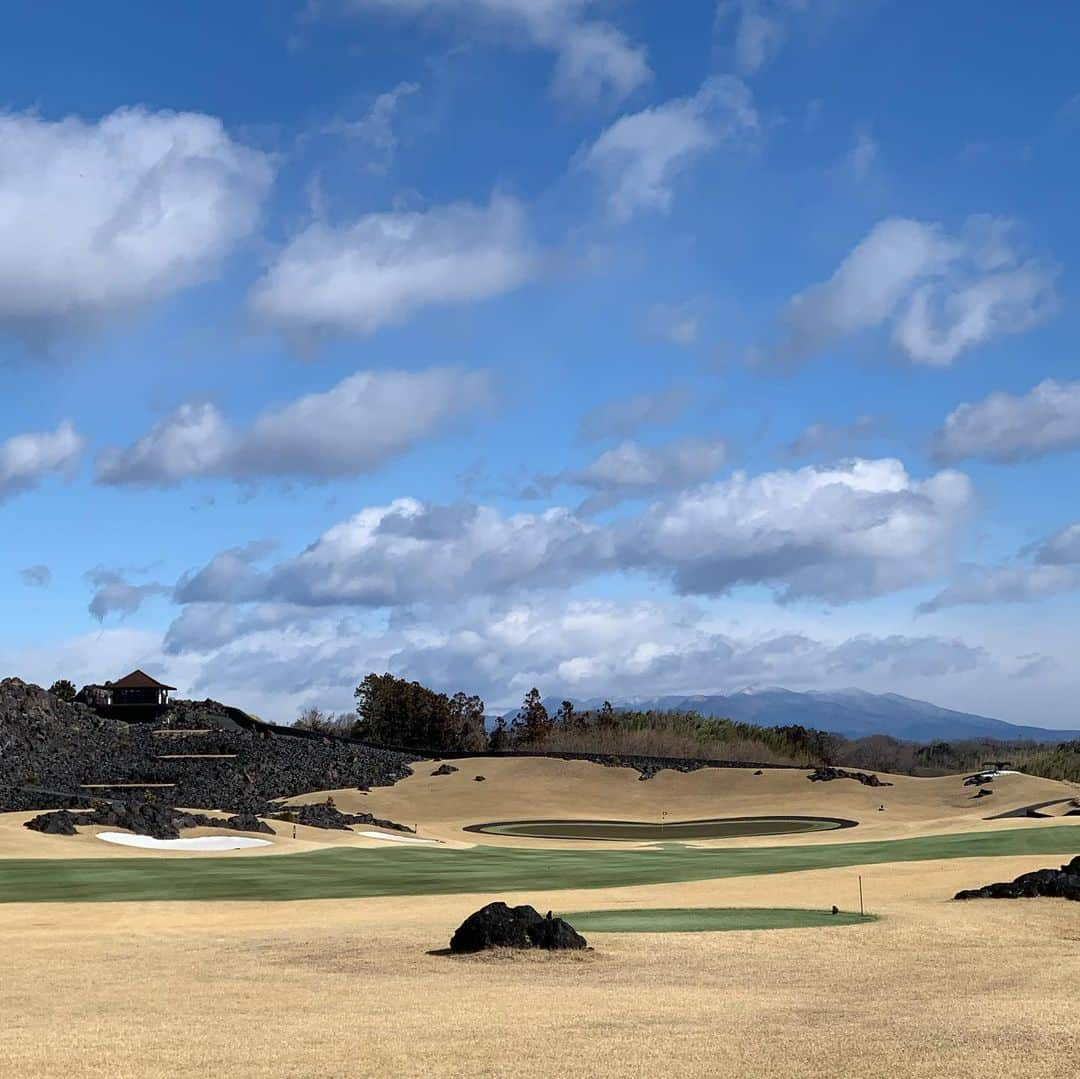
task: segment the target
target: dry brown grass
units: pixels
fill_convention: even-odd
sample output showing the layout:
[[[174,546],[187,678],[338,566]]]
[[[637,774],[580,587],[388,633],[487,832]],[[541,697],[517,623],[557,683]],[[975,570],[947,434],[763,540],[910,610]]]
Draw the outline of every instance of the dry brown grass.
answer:
[[[604,890],[274,903],[14,904],[0,910],[0,1077],[16,1079],[109,1079],[220,1076],[230,1079],[387,1076],[781,1076],[1012,1077],[1066,1079],[1080,1055],[1076,986],[1080,977],[1080,910],[1064,900],[947,903],[954,891],[1040,867],[1054,859],[1024,857],[896,864]],[[1033,826],[1035,821],[983,822],[981,814],[1070,793],[1076,789],[1024,776],[1002,777],[993,798],[977,804],[958,779],[896,779],[896,787],[874,790],[849,781],[810,785],[802,773],[666,772],[643,784],[634,772],[580,763],[511,759],[461,762],[461,772],[432,779],[429,767],[392,789],[336,793],[337,804],[421,824],[422,833],[461,837],[461,823],[540,816],[658,818],[793,813],[851,816],[864,822],[858,829],[824,834],[824,841]],[[592,953],[563,957],[501,954],[464,960],[435,954],[466,915],[494,897],[562,911],[616,907],[773,906],[856,908],[860,872],[869,909],[884,920],[862,926],[742,933],[597,935]],[[30,834],[12,817],[0,821],[0,848],[47,850],[69,856],[101,855],[106,843]],[[303,831],[281,849],[311,843]],[[328,840],[360,842],[345,832]]]
[[[434,764],[417,765],[413,776],[389,788],[373,788],[368,795],[350,789],[331,792],[337,805],[344,811],[364,810],[408,824],[419,824],[421,836],[460,841],[519,846],[519,839],[462,832],[467,824],[520,819],[615,819],[649,821],[706,819],[715,817],[790,814],[849,818],[860,822],[859,828],[803,834],[798,843],[831,843],[1039,825],[1036,819],[986,822],[983,817],[1027,804],[1077,795],[1077,786],[1021,775],[997,778],[992,798],[974,800],[974,787],[965,787],[960,776],[929,778],[888,776],[894,787],[870,788],[848,779],[812,784],[803,770],[768,770],[757,776],[752,768],[704,769],[685,774],[667,770],[642,783],[634,769],[607,767],[590,762],[508,757],[456,761],[459,772],[433,778]],[[710,841],[704,845],[741,846],[782,845],[792,842],[791,836]],[[534,841],[529,846],[584,847],[583,841]],[[326,794],[300,796],[296,801],[319,800]],[[484,783],[474,782],[478,773],[487,776]],[[610,842],[593,844],[609,850]]]
[[[863,927],[720,934],[596,936],[594,953],[570,957],[500,955],[466,960],[428,954],[484,896],[278,904],[148,904],[140,906],[19,906],[7,908],[0,935],[5,977],[0,982],[0,1074],[21,1079],[228,1075],[232,1079],[256,1077],[662,1075],[965,1077],[979,1075],[1065,1078],[1080,1052],[1074,988],[1080,972],[1080,936],[1075,907],[1061,900],[948,904],[943,898],[961,885],[1033,868],[1033,859],[875,866],[864,875],[872,906],[886,919]],[[856,882],[852,870],[831,870],[750,881],[734,880],[600,892],[505,897],[565,909],[587,905],[819,904],[849,895]]]
[[[694,759],[705,759],[772,764],[796,764],[814,767],[816,763],[807,756],[796,757],[778,752],[762,742],[750,739],[730,739],[723,741],[708,741],[678,730],[659,728],[626,729],[616,728],[610,730],[591,728],[585,731],[557,729],[543,743],[543,751],[600,754],[615,756],[649,756]]]

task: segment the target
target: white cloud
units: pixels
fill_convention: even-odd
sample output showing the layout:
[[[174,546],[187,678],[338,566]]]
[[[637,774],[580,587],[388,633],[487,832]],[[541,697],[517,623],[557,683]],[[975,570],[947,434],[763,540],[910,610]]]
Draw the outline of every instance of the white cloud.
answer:
[[[329,391],[307,395],[281,407],[264,410],[246,430],[233,427],[213,404],[185,404],[163,419],[149,433],[125,449],[104,449],[97,459],[97,481],[111,485],[173,485],[191,477],[221,476],[239,480],[273,476],[292,476],[317,480],[359,475],[371,471],[446,427],[453,419],[491,404],[490,378],[486,373],[437,368],[421,372],[360,372],[345,379]]]
[[[309,609],[282,604],[268,604],[262,603],[243,606],[221,603],[194,603],[185,606],[178,617],[170,624],[161,648],[168,655],[173,656],[196,652],[206,653],[215,651],[246,637],[271,631],[293,634],[307,633],[315,617]]]
[[[966,605],[1028,602],[1056,596],[1080,589],[1080,522],[1075,522],[1021,553],[1034,554],[1034,563],[1020,562],[990,567],[982,566],[967,566],[950,585],[918,608],[919,613],[930,613],[946,608]]]
[[[580,438],[585,441],[597,441],[612,438],[625,438],[634,434],[643,427],[669,424],[678,418],[689,404],[690,394],[684,387],[672,386],[662,391],[639,394],[628,398],[606,403],[591,410],[582,417],[579,427]]]
[[[201,604],[218,603],[223,600],[235,603],[258,599],[263,587],[257,563],[267,557],[276,546],[268,541],[255,541],[241,547],[231,548],[218,553],[198,572],[184,575],[173,590],[176,601],[183,604]]]
[[[20,571],[20,578],[26,587],[47,588],[52,581],[52,571],[46,564],[36,564],[25,568]]]
[[[367,166],[369,171],[382,174],[388,170],[396,154],[399,142],[394,122],[403,101],[420,90],[419,83],[403,81],[375,98],[368,112],[358,120],[337,122],[328,128],[329,134],[339,134],[363,144],[370,150],[372,157]]]
[[[1045,541],[1038,550],[1038,561],[1044,564],[1074,564],[1080,566],[1080,522],[1074,522],[1060,530]]]
[[[472,506],[430,506],[411,499],[398,499],[389,505],[367,509],[328,530],[301,555],[276,567],[266,582],[265,595],[270,599],[309,605],[342,604],[376,607],[445,600],[533,587],[566,585],[610,563],[608,534],[558,507],[539,514],[517,514],[507,518],[492,508]]]
[[[720,0],[717,10],[717,24],[722,27],[734,18],[735,28],[734,47],[736,68],[747,75],[757,72],[776,57],[789,37],[789,24],[793,17],[807,12],[816,0]]]
[[[808,457],[820,454],[835,454],[840,450],[877,432],[881,425],[880,418],[864,415],[845,425],[836,425],[825,422],[818,422],[810,425],[792,442],[786,447],[785,454],[792,458]]]
[[[255,316],[302,339],[331,334],[370,334],[386,326],[402,323],[425,308],[476,302],[514,290],[537,272],[537,261],[526,236],[523,210],[514,199],[496,195],[485,208],[461,203],[426,210],[374,213],[337,228],[317,221],[287,243],[264,276],[254,285],[249,300]]]
[[[813,597],[837,603],[893,592],[934,578],[949,568],[955,536],[972,513],[973,493],[965,475],[945,471],[920,482],[912,479],[897,460],[854,461],[832,468],[769,473],[751,478],[741,474],[656,502],[641,515],[602,527],[565,508],[508,516],[493,508],[466,504],[439,506],[408,499],[366,509],[328,530],[301,554],[261,572],[245,560],[214,563],[187,580],[201,581],[199,589],[178,586],[177,598],[214,602],[267,602],[314,606],[395,607],[566,586],[601,573],[637,571],[672,579],[680,593],[717,595],[738,585],[763,584],[777,588],[785,599]]]
[[[1080,588],[1080,568],[1060,565],[1007,565],[996,567],[970,567],[953,583],[918,608],[919,613],[932,613],[946,608],[966,605],[1026,602],[1055,596]]]
[[[1023,259],[1010,239],[1011,222],[978,216],[970,219],[961,233],[952,237],[938,225],[906,219],[888,219],[878,223],[842,262],[831,278],[791,298],[782,318],[787,338],[766,357],[778,360],[796,359],[823,349],[846,336],[888,327],[893,345],[912,362],[935,366],[950,365],[961,353],[1005,334],[1017,333],[1047,318],[1055,306],[1056,267],[1042,259]]]
[[[949,415],[935,439],[935,456],[944,463],[979,457],[1001,462],[1013,462],[1080,447],[1080,381],[1064,382],[1047,379],[1022,396],[1001,392],[992,393],[980,402],[962,404]]]
[[[716,19],[718,29],[734,24],[734,54],[736,69],[747,75],[755,74],[777,57],[790,38],[793,25],[798,25],[801,31],[819,30],[846,10],[857,10],[867,0],[719,0]]]
[[[642,330],[645,336],[659,338],[680,346],[689,347],[697,343],[701,332],[703,315],[701,302],[689,301],[684,303],[674,304],[655,304],[647,311],[642,323]]]
[[[738,584],[767,583],[781,590],[782,599],[817,597],[838,603],[898,590],[935,577],[949,567],[954,539],[973,512],[974,495],[968,478],[956,472],[941,472],[921,482],[912,479],[898,460],[855,460],[831,467],[780,471],[749,477],[742,473],[659,502],[639,520],[626,525],[621,550],[624,563],[669,573],[681,593],[720,594]]]
[[[383,628],[360,628],[344,634],[336,620],[302,618],[303,633],[292,632],[280,610],[253,609],[243,622],[214,607],[176,633],[177,655],[190,663],[196,654],[206,657],[198,683],[217,692],[221,683],[248,685],[253,693],[272,690],[291,700],[318,693],[323,707],[346,707],[352,688],[366,670],[388,670],[449,692],[459,689],[480,693],[491,708],[516,704],[526,690],[537,684],[544,693],[579,697],[731,692],[753,682],[807,687],[852,679],[922,679],[953,675],[985,666],[988,658],[979,648],[948,638],[840,634],[831,640],[799,632],[737,633],[691,602],[579,600],[550,596],[519,603],[475,599],[437,612],[404,617]],[[217,629],[223,624],[236,628],[236,635],[226,644]]]
[[[137,612],[147,598],[156,595],[169,595],[171,590],[158,582],[152,582],[141,585],[132,585],[120,571],[97,567],[86,574],[86,580],[95,591],[87,609],[101,623],[111,613],[117,612],[124,616]]]
[[[590,9],[599,6],[596,0],[345,0],[346,7],[356,12],[376,12],[400,17],[441,16],[446,20],[468,18],[474,25],[503,35],[516,44],[524,41],[555,53],[557,58],[552,90],[557,97],[593,104],[606,101],[618,102],[649,81],[652,75],[644,47],[633,44],[622,32],[608,22],[587,18]]]
[[[17,494],[37,487],[44,478],[51,474],[72,474],[77,467],[86,442],[68,421],[63,421],[54,432],[31,433],[14,436],[0,443],[0,501]]]
[[[31,114],[0,114],[0,326],[21,334],[45,336],[131,311],[214,275],[225,257],[255,226],[261,201],[273,175],[269,157],[232,141],[217,118],[193,113],[151,112],[142,108],[121,109],[93,123],[72,117],[53,123]]]
[[[673,202],[675,181],[699,158],[722,145],[730,145],[758,129],[758,119],[749,89],[739,79],[729,76],[710,77],[694,96],[676,99],[620,118],[577,155],[580,166],[595,174],[605,189],[608,214],[621,223],[644,211],[668,212]]]
[[[167,664],[160,650],[161,633],[125,625],[96,629],[92,632],[54,641],[29,643],[23,638],[14,646],[0,647],[0,670],[46,687],[59,678],[69,678],[76,686],[118,678],[136,667],[152,672],[185,689],[198,667],[198,662],[183,656]]]
[[[505,517],[493,508],[463,504],[438,507],[407,498],[366,509],[327,530],[301,554],[261,571],[243,549],[223,552],[202,569],[181,579],[175,592],[178,602],[239,603],[258,601],[309,606],[395,607],[417,603],[454,601],[471,595],[568,584],[611,563],[611,538],[603,530],[562,509]]]
[[[877,141],[866,131],[861,130],[856,133],[854,144],[847,157],[847,163],[852,175],[856,182],[862,182],[869,176],[877,158],[879,149]]]
[[[585,487],[593,492],[579,512],[591,513],[607,509],[623,499],[644,497],[682,489],[715,476],[726,461],[728,451],[726,442],[719,439],[682,439],[657,448],[644,446],[632,441],[625,441],[602,453],[582,469],[564,471],[550,480],[551,485],[563,483]]]
[[[213,475],[227,459],[232,442],[232,436],[227,421],[212,403],[185,403],[154,426],[150,432],[125,449],[110,447],[99,452],[95,469],[98,482],[110,485],[142,484],[168,486],[193,476]]]

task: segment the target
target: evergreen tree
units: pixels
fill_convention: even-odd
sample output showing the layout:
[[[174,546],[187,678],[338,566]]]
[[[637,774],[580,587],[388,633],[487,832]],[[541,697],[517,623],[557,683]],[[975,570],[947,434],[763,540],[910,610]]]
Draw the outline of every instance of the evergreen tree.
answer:
[[[71,702],[75,697],[77,692],[73,683],[67,679],[60,679],[55,681],[49,688],[49,692],[53,695],[64,701]]]
[[[534,687],[525,696],[522,706],[512,724],[513,741],[517,744],[536,744],[544,741],[553,731],[553,723],[543,703],[538,689]]]
[[[495,727],[489,738],[489,748],[491,752],[496,753],[505,752],[510,743],[510,739],[505,718],[501,715],[497,718]]]
[[[569,700],[563,700],[556,714],[555,721],[556,726],[565,731],[575,729],[577,725],[577,715],[574,708],[573,702]]]
[[[484,727],[484,703],[479,697],[458,693],[451,699],[445,694],[436,692],[415,681],[409,682],[387,673],[382,675],[370,673],[355,690],[358,719],[355,736],[380,744],[430,750],[482,750],[487,742]]]

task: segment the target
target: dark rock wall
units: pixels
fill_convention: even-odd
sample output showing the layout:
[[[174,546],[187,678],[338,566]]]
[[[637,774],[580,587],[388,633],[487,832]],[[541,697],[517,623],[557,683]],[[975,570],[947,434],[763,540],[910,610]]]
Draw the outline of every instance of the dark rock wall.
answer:
[[[269,801],[318,790],[391,785],[411,773],[410,763],[418,757],[327,738],[313,739],[274,734],[262,723],[253,729],[217,729],[216,719],[233,711],[213,702],[177,702],[162,718],[162,725],[212,729],[209,735],[154,735],[155,724],[129,724],[101,717],[85,705],[63,702],[40,688],[14,679],[0,680],[0,811],[58,808],[89,803],[93,797],[137,798],[196,808],[213,807],[245,812],[263,812]],[[168,783],[176,787],[156,790],[105,789],[80,796],[82,784]],[[232,759],[161,760],[162,754],[230,754]]]

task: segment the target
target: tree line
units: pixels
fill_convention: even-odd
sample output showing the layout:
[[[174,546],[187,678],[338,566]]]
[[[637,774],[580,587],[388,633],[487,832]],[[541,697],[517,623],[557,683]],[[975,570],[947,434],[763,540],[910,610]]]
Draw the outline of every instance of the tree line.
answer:
[[[332,715],[313,708],[305,711],[294,725],[309,730],[359,739],[370,743],[429,752],[510,752],[521,750],[631,756],[713,759],[806,767],[833,765],[899,774],[936,775],[979,770],[987,759],[1010,759],[1015,766],[1036,775],[1080,782],[1080,742],[1047,747],[1032,743],[985,740],[939,741],[921,745],[882,735],[854,739],[797,724],[769,727],[722,718],[707,717],[693,711],[645,711],[615,707],[606,700],[600,708],[579,709],[568,699],[550,711],[536,687],[526,693],[518,710],[509,718],[498,716],[489,730],[485,722],[485,704],[481,697],[460,692],[449,695],[392,675],[371,673],[355,688],[356,712]]]

